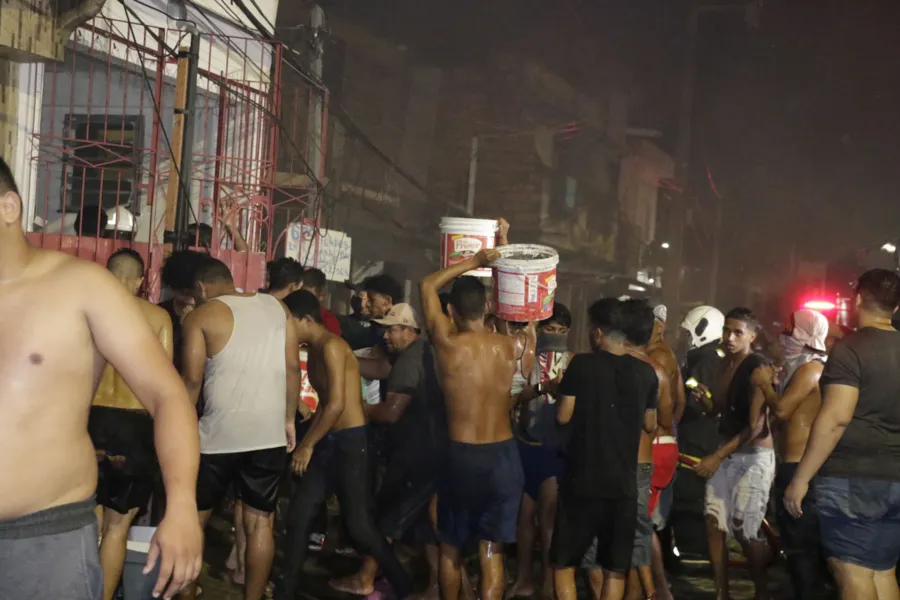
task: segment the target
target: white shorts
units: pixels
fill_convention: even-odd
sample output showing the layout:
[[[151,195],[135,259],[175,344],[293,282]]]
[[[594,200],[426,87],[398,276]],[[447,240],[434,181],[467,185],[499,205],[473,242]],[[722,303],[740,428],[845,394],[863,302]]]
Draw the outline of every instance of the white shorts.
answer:
[[[725,459],[706,486],[705,507],[705,514],[716,519],[719,530],[734,536],[736,531],[740,531],[747,540],[759,539],[759,534],[768,505],[770,490],[774,479],[776,463],[774,449],[756,447],[736,453]]]

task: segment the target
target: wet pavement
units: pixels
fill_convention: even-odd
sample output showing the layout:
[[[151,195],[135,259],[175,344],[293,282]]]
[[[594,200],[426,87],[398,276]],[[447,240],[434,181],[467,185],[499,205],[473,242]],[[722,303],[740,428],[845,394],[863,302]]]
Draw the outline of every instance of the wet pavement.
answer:
[[[204,572],[200,580],[204,600],[238,600],[242,598],[241,590],[228,582],[224,566],[231,545],[232,533],[228,520],[214,519],[207,533],[207,545]],[[327,584],[328,578],[353,572],[359,563],[357,559],[336,554],[329,543],[323,552],[310,552],[306,567],[305,588],[298,597],[307,600],[348,600],[353,597],[331,590]],[[713,600],[716,594],[707,563],[693,562],[683,565],[683,572],[671,582],[674,597],[678,600]],[[777,564],[770,569],[770,589],[773,600],[789,600],[793,595],[782,564]],[[754,596],[752,583],[744,570],[734,569],[731,574],[731,596],[733,600],[751,600]],[[420,575],[423,588],[425,579],[423,561],[401,550],[401,559],[410,559],[409,565],[413,572]],[[515,574],[515,560],[507,558],[507,576],[511,584]],[[588,592],[581,582],[579,597],[588,598]],[[470,573],[477,573],[477,566],[473,566]],[[280,556],[276,556],[276,563],[280,560]]]

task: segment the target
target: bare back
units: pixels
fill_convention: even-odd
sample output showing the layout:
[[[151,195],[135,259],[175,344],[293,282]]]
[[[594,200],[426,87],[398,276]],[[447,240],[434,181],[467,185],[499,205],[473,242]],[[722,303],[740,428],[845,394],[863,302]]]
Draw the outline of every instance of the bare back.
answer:
[[[450,438],[455,441],[476,444],[499,442],[512,438],[510,411],[515,401],[510,395],[513,376],[524,349],[521,341],[500,334],[487,332],[462,332],[451,334],[446,342],[435,344],[440,379],[446,403]]]
[[[331,430],[335,431],[362,426],[366,424],[361,391],[361,384],[358,360],[347,343],[341,337],[328,333],[320,344],[310,344],[308,352],[308,370],[309,380],[318,395],[321,403],[327,403],[330,397],[328,370],[327,360],[334,360],[325,357],[332,356],[343,360],[344,378],[344,408]]]
[[[94,396],[93,405],[128,410],[144,410],[143,406],[136,397],[133,391],[111,365],[107,365],[104,369]],[[141,298],[134,298],[154,333],[160,341],[168,356],[171,357],[173,352],[172,339],[172,324],[171,319],[165,310]]]
[[[660,405],[658,413],[660,417],[656,436],[673,436],[676,425],[684,404],[684,390],[683,379],[674,353],[666,344],[662,343],[649,348],[649,356],[662,372],[667,381],[669,392],[666,399],[660,397]],[[667,408],[672,414],[671,423],[666,423],[663,416]],[[667,407],[662,406],[665,400]]]
[[[820,387],[814,384],[808,394],[803,398],[786,423],[780,423],[777,429],[776,442],[780,457],[786,462],[799,462],[805,452],[812,425],[820,410],[822,401]],[[818,367],[820,373],[821,367]]]
[[[671,414],[672,401],[668,383],[668,376],[659,364],[647,354],[629,347],[626,353],[648,364],[653,368],[659,382],[658,395],[658,403],[657,414],[662,415],[667,411]],[[653,440],[657,434],[649,434],[643,429],[641,433],[638,457],[638,462],[643,463],[651,463],[653,460]]]

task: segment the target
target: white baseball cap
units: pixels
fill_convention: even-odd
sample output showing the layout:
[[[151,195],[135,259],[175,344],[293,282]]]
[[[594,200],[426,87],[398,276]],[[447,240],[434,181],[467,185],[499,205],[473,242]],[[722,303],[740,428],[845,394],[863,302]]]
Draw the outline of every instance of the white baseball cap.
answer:
[[[393,306],[389,313],[383,319],[375,319],[374,322],[387,327],[394,326],[402,326],[416,329],[420,328],[417,321],[415,310],[408,303],[401,303]]]

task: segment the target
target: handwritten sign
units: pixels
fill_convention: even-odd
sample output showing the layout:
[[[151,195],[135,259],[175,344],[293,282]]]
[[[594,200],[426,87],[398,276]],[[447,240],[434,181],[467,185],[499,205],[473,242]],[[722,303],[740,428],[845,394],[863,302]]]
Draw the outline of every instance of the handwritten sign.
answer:
[[[342,282],[351,279],[352,239],[346,233],[332,230],[322,229],[316,230],[312,225],[304,223],[296,223],[291,225],[287,233],[286,250],[286,256],[297,260],[305,266],[318,268],[324,272],[328,280]]]

